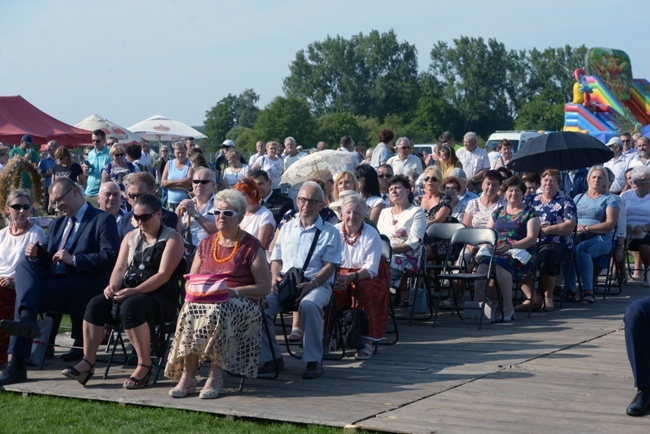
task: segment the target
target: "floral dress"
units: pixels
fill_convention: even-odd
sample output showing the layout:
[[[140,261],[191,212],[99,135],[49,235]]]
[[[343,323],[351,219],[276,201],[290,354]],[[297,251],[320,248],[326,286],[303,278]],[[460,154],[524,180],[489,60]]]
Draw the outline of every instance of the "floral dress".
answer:
[[[494,223],[494,228],[498,234],[498,241],[502,243],[512,243],[520,240],[526,237],[527,233],[527,224],[529,220],[537,216],[535,211],[531,206],[526,206],[520,213],[514,214],[508,214],[505,205],[495,211],[492,215]],[[494,258],[494,264],[500,266],[507,271],[511,273],[514,281],[519,281],[521,278],[530,276],[535,266],[537,259],[537,251],[536,244],[525,250],[532,256],[526,264],[523,264],[508,254]],[[490,259],[489,257],[482,257],[480,263],[488,264]]]

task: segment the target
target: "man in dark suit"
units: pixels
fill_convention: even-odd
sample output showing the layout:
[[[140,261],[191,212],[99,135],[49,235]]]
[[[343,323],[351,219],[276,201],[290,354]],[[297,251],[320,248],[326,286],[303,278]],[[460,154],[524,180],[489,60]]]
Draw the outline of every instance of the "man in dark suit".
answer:
[[[16,297],[15,320],[0,320],[0,325],[11,337],[8,354],[12,354],[11,362],[0,374],[0,386],[26,381],[26,361],[30,356],[33,338],[40,336],[40,330],[35,318],[38,312],[48,311],[70,314],[72,325],[72,336],[78,344],[82,338],[82,322],[87,303],[93,297],[101,293],[108,282],[117,257],[120,243],[114,216],[93,207],[85,201],[83,193],[77,185],[68,178],[59,178],[53,182],[49,189],[50,204],[57,208],[61,216],[51,223],[48,230],[48,237],[46,245],[30,244],[25,249],[26,257],[19,261],[16,272]]]
[[[579,170],[571,171],[564,171],[562,174],[562,190],[564,194],[572,198],[573,198],[579,194],[587,192],[588,187],[587,180],[588,168],[584,168]]]
[[[295,207],[292,199],[272,190],[272,182],[266,172],[260,169],[252,171],[248,176],[255,181],[261,192],[262,199],[260,203],[271,211],[277,224],[279,224],[284,214],[288,211],[293,211]]]
[[[126,198],[132,208],[136,199],[141,195],[146,193],[156,195],[156,187],[155,178],[150,174],[146,172],[138,172],[127,175],[124,179]],[[133,209],[122,216],[118,225],[118,232],[121,239],[135,228],[133,218]],[[164,208],[162,210],[162,221],[163,225],[176,229],[181,232],[178,216],[174,213]]]

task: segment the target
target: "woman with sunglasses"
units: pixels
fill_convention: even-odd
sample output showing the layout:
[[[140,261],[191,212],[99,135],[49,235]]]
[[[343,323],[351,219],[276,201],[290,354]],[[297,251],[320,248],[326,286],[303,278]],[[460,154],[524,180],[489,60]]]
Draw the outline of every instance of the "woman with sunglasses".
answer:
[[[202,241],[191,267],[190,274],[219,276],[212,287],[221,289],[216,291],[208,290],[201,292],[189,282],[186,288],[186,299],[180,313],[172,346],[165,371],[165,377],[178,381],[177,385],[168,392],[171,397],[180,398],[196,392],[197,385],[196,374],[206,359],[211,361],[209,375],[199,395],[200,399],[213,399],[218,397],[223,383],[222,376],[223,370],[256,378],[260,358],[262,323],[262,315],[257,301],[269,293],[271,286],[271,276],[265,252],[257,239],[239,228],[247,208],[247,200],[242,193],[233,189],[220,191],[215,197],[215,212],[217,233]]]
[[[44,232],[40,227],[29,222],[27,217],[31,215],[31,199],[28,191],[21,189],[15,189],[7,196],[4,212],[6,218],[10,221],[10,225],[0,230],[0,244],[2,248],[0,252],[0,320],[5,319],[13,320],[15,304],[15,272],[17,264],[25,255],[25,249],[29,243],[38,243],[43,244],[47,241]],[[10,338],[4,330],[0,328],[0,368],[7,364],[7,352]]]
[[[414,204],[420,206],[424,212],[427,222],[427,227],[434,223],[449,223],[458,221],[450,214],[455,205],[449,195],[441,193],[442,177],[440,169],[436,166],[430,166],[425,169],[423,176],[424,194],[420,197],[415,197]],[[428,259],[441,259],[445,257],[450,241],[442,240],[431,242],[427,247],[427,255]]]
[[[191,234],[191,241],[193,246],[198,246],[200,241],[217,232],[215,222],[215,218],[212,213],[214,209],[214,196],[216,185],[215,179],[215,174],[211,169],[205,168],[199,168],[193,173],[192,184],[193,199],[183,199],[176,208],[176,213],[184,228],[188,227]]]
[[[84,317],[83,332],[84,344],[83,359],[75,365],[64,369],[62,374],[84,385],[94,374],[97,350],[104,337],[104,325],[120,322],[137,354],[138,363],[133,373],[122,385],[127,389],[141,389],[147,386],[151,375],[152,367],[150,344],[151,331],[155,325],[171,318],[176,307],[176,299],[178,292],[178,280],[173,278],[182,259],[183,245],[180,235],[173,229],[162,225],[162,203],[155,195],[143,194],[136,199],[133,209],[133,217],[137,223],[139,229],[129,232],[122,241],[119,254],[108,284],[103,293],[91,299],[87,306]]]
[[[79,184],[85,189],[86,185],[86,176],[78,163],[74,162],[70,152],[66,147],[62,146],[55,151],[55,164],[53,168],[51,182],[62,177],[67,177]],[[88,158],[86,153],[83,159]]]
[[[124,191],[124,186],[123,181],[124,177],[130,173],[133,173],[137,171],[136,167],[134,164],[127,161],[125,148],[121,145],[117,144],[110,148],[109,152],[113,162],[108,163],[102,170],[102,183],[109,181],[115,182],[119,185],[121,190]]]
[[[246,198],[248,203],[244,217],[240,225],[241,228],[259,240],[263,248],[267,249],[272,238],[276,225],[273,215],[268,209],[260,204],[261,197],[261,193],[256,183],[250,179],[245,178],[238,181],[233,188],[243,194]]]

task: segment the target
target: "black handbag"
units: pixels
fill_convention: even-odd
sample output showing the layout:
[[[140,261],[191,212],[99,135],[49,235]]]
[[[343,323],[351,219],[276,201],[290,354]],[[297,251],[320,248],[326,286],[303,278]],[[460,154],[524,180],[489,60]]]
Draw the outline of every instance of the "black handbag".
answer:
[[[346,348],[355,349],[362,349],[366,346],[363,337],[369,333],[369,327],[367,315],[360,307],[355,308],[344,311],[343,316],[343,323],[346,325],[347,329],[344,335],[344,344]],[[356,296],[357,304],[358,304],[359,285],[358,284],[358,273],[355,279]]]
[[[296,306],[296,301],[302,292],[298,287],[299,284],[305,282],[304,271],[308,266],[320,234],[320,229],[317,229],[308,254],[302,268],[291,267],[283,276],[281,281],[278,285],[278,298],[284,311],[294,310]]]

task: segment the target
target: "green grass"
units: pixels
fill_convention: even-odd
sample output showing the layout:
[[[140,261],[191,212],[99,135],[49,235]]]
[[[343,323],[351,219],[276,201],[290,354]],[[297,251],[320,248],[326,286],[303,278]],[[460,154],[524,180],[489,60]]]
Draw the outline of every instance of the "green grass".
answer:
[[[277,423],[239,419],[235,420],[212,414],[186,411],[166,408],[157,408],[131,405],[123,406],[116,403],[102,402],[30,394],[27,398],[18,393],[0,392],[0,431],[4,433],[112,433],[201,433],[210,432],[243,433],[306,433],[311,434],[340,433],[343,429],[313,425],[308,426],[286,423]]]

